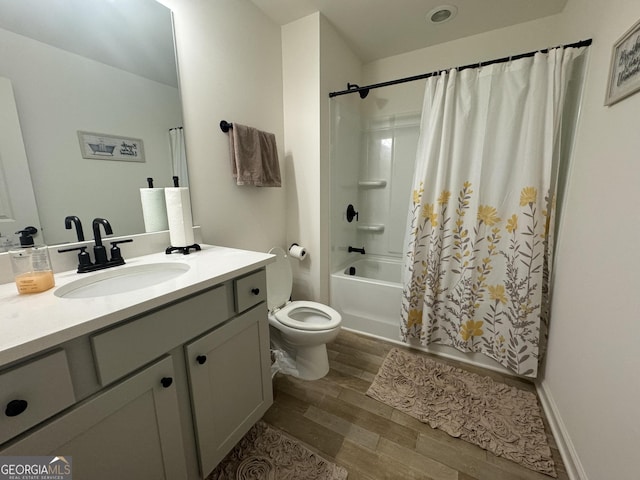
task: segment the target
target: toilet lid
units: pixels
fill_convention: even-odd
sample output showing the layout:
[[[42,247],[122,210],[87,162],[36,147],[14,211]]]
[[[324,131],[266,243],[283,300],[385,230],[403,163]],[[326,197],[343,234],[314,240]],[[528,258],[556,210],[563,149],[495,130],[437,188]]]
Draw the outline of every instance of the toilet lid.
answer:
[[[284,306],[291,296],[293,281],[292,272],[288,257],[282,248],[277,247],[271,249],[268,253],[276,255],[276,261],[267,265],[266,269],[267,279],[267,304],[270,311]]]

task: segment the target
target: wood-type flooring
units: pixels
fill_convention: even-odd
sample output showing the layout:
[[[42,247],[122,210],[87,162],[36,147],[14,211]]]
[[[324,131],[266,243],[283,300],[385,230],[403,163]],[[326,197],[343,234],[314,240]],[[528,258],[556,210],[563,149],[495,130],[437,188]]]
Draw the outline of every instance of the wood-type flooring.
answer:
[[[450,436],[365,395],[388,351],[398,345],[355,333],[342,330],[336,340],[327,345],[331,370],[325,378],[315,381],[305,381],[278,373],[274,379],[274,404],[263,417],[265,421],[303,442],[307,447],[348,470],[350,480],[416,479],[425,480],[550,480],[551,477],[532,471],[516,463],[496,456],[472,444]],[[438,360],[477,373],[489,376],[496,380],[535,392],[535,386],[526,380],[497,373],[439,357]],[[559,480],[569,479],[545,418],[545,425]]]

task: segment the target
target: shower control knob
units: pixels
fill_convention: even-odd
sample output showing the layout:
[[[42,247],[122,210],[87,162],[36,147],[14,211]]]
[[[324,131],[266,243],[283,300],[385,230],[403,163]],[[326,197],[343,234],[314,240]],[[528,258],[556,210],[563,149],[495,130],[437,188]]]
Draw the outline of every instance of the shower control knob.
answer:
[[[207,360],[207,356],[205,355],[199,355],[196,357],[196,361],[201,365],[203,365]]]
[[[252,288],[251,291],[252,294],[257,296],[258,294],[259,296],[260,290],[259,288],[258,288]]]

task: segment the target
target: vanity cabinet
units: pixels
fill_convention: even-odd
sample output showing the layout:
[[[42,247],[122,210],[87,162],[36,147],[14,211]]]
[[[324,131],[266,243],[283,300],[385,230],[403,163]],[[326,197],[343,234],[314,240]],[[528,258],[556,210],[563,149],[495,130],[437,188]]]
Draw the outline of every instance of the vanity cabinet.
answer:
[[[44,455],[71,456],[74,477],[94,480],[133,479],[188,479],[176,391],[173,380],[175,375],[171,358],[166,357],[115,386],[76,406],[2,452],[2,455]]]
[[[12,392],[0,395],[3,410],[11,400],[29,398],[29,407],[15,417],[0,420],[0,455],[48,455],[71,456],[75,477],[95,480],[123,478],[175,480],[205,478],[272,404],[269,339],[266,302],[266,277],[264,267],[245,275],[234,278],[98,331],[89,333],[0,372],[0,387],[11,384]],[[19,382],[21,376],[28,380]]]
[[[268,323],[264,305],[259,305],[230,322],[186,346],[187,364],[201,472],[210,472],[245,434],[262,416],[272,403],[272,392],[270,368]]]

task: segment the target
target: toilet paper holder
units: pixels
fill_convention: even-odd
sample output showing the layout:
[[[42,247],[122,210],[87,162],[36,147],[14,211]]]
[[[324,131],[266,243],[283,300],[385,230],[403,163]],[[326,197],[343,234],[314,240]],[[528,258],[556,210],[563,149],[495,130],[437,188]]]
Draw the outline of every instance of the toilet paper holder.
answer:
[[[305,248],[296,243],[292,243],[289,248],[288,251],[290,257],[296,258],[301,261],[305,258],[307,253]]]

